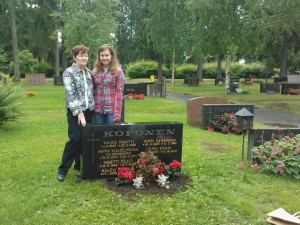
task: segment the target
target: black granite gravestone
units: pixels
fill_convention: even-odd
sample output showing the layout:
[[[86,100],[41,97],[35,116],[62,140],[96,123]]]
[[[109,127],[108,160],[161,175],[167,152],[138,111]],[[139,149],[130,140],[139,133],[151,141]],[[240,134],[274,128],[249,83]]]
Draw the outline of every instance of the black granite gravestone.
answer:
[[[280,93],[280,83],[260,83],[260,93],[269,93],[271,92],[276,93]]]
[[[300,83],[282,83],[281,94],[292,94],[294,93],[290,93],[288,92],[292,90],[291,89],[295,90],[299,90],[300,88]]]
[[[287,82],[287,77],[275,77],[274,79],[274,83],[282,83]]]
[[[203,129],[207,129],[207,127],[212,119],[222,115],[225,113],[235,113],[245,107],[245,108],[253,114],[254,114],[254,105],[246,105],[228,104],[203,104],[202,107],[202,127]]]
[[[267,128],[263,129],[261,128],[258,128],[249,130],[248,143],[247,159],[252,160],[252,153],[251,151],[254,146],[258,146],[271,139],[272,135],[273,135],[276,137],[288,135],[289,133],[293,133],[294,135],[299,134],[300,134],[300,129],[294,128],[282,128],[278,129],[272,128]]]
[[[162,162],[169,163],[173,160],[181,162],[182,152],[182,138],[183,124],[176,122],[162,122],[158,123],[144,123],[124,124],[116,126],[100,125],[88,125],[83,128],[83,143],[82,166],[82,179],[88,179],[111,178],[116,177],[118,167],[130,167],[137,159],[139,153],[150,149]]]

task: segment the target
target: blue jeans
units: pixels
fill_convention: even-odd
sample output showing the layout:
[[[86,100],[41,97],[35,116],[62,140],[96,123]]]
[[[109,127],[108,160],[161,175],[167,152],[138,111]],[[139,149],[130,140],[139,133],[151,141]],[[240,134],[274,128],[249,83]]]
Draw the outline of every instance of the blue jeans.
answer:
[[[104,114],[106,115],[99,114],[95,114],[94,116],[96,124],[102,124],[109,125],[113,125],[114,122],[113,121],[114,114],[113,113],[111,114]]]

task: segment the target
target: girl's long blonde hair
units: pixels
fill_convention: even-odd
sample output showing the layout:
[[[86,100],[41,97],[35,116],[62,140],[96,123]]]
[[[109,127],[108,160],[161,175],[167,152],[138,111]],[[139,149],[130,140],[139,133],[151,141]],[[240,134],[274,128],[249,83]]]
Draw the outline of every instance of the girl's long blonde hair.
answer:
[[[110,62],[109,67],[108,69],[111,74],[116,74],[119,69],[119,61],[116,54],[115,53],[111,46],[107,44],[105,44],[99,47],[93,71],[95,75],[96,74],[99,73],[102,69],[103,71],[103,65],[101,62],[100,57],[100,53],[106,50],[108,50],[110,53],[112,57],[111,60],[111,64]]]

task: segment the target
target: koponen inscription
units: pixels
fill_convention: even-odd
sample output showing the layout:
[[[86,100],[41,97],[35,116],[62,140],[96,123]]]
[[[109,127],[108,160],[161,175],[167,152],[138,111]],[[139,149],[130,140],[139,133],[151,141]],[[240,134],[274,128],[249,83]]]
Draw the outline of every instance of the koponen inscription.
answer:
[[[161,122],[157,123],[142,123],[124,124],[115,126],[103,125],[88,125],[83,128],[83,143],[82,166],[82,179],[88,179],[111,178],[116,177],[118,167],[130,167],[137,159],[139,153],[150,149],[162,162],[169,163],[173,160],[181,161],[182,153],[182,138],[183,124],[176,122]]]

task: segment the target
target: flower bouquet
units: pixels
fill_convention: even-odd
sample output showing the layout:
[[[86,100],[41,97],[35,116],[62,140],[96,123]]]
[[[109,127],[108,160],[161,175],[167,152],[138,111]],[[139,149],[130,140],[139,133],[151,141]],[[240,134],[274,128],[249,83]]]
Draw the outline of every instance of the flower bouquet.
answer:
[[[117,178],[115,179],[116,185],[125,184],[130,184],[132,183],[135,188],[140,189],[145,186],[149,186],[153,183],[157,183],[161,187],[169,188],[169,182],[170,184],[169,178],[182,175],[184,172],[182,168],[182,163],[175,160],[168,164],[166,164],[159,159],[153,153],[150,148],[146,151],[140,153],[138,159],[131,168],[123,167],[119,167],[118,170]]]

